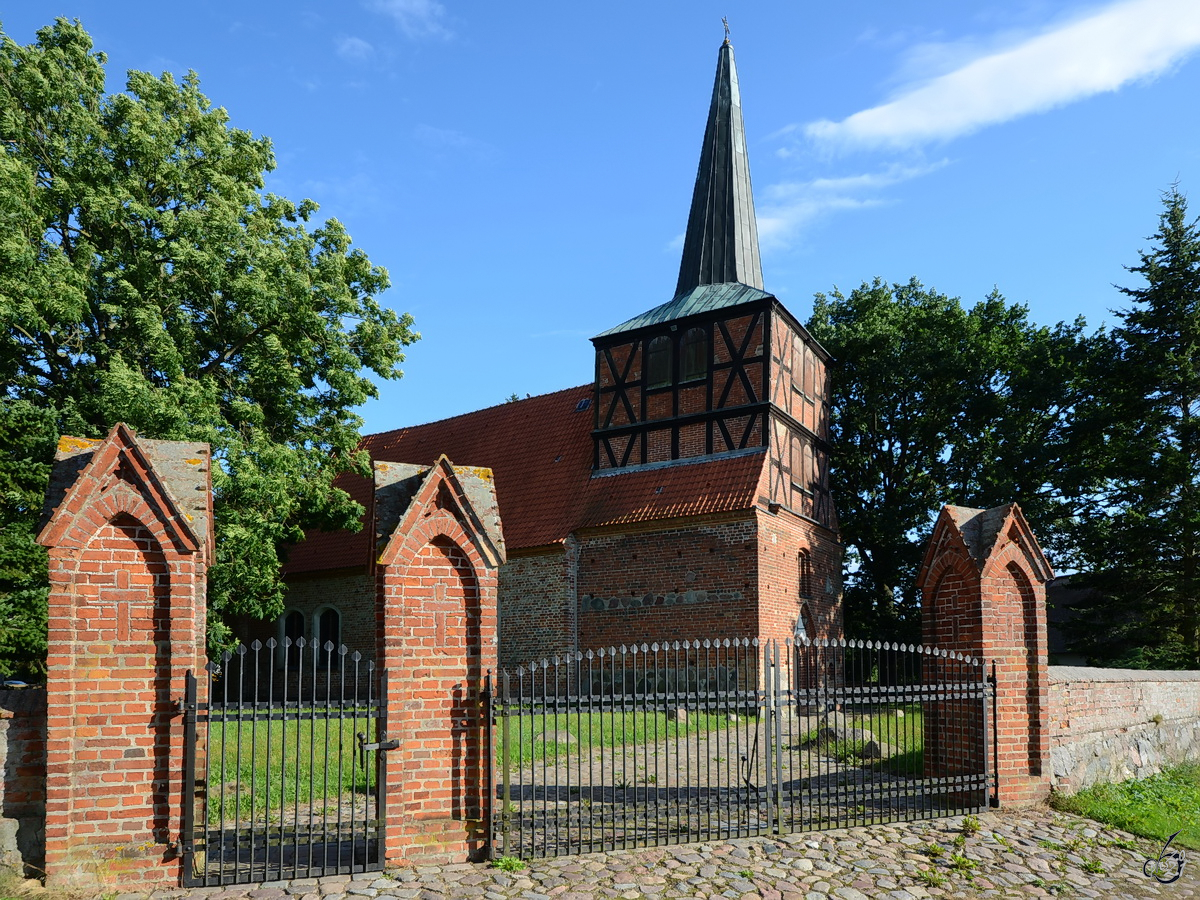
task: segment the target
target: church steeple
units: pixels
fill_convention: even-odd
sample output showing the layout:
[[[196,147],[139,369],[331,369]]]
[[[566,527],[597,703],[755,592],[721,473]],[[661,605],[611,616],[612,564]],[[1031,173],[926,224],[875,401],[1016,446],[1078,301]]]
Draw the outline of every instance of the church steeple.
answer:
[[[763,283],[738,81],[731,44],[727,36],[719,51],[717,71],[686,233],[676,297],[700,285],[731,283],[740,283],[762,290]]]

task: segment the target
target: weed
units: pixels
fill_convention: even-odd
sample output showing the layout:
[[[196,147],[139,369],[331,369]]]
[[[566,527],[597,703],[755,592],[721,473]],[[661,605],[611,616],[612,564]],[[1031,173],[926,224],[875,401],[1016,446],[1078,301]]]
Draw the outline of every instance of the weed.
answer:
[[[961,826],[963,835],[968,836],[972,836],[979,833],[981,826],[979,819],[973,815],[968,815],[964,817]]]
[[[952,842],[955,847],[960,850],[965,846],[966,841],[966,837],[963,833],[955,836]]]
[[[1047,889],[1053,894],[1064,894],[1074,891],[1074,887],[1068,882],[1061,880],[1048,884]]]
[[[754,874],[751,870],[747,869],[743,869],[738,872],[740,877],[747,880],[751,880]]]
[[[947,876],[932,869],[926,869],[916,871],[916,878],[929,887],[939,887],[943,885],[948,881]]]
[[[1061,845],[1053,841],[1043,839],[1038,841],[1038,846],[1044,849],[1051,850],[1057,850],[1061,849]]]
[[[1039,877],[1034,877],[1029,883],[1030,885],[1043,888],[1046,886],[1047,882],[1043,879]]]
[[[1085,857],[1082,866],[1085,871],[1095,874],[1104,874],[1107,872],[1099,859],[1092,857]]]
[[[936,859],[944,855],[945,849],[940,844],[934,843],[930,843],[924,847],[925,853],[932,858]]]
[[[1011,843],[1008,839],[1001,835],[994,833],[991,836],[993,840],[1004,848],[1009,851],[1013,851],[1014,849]]]
[[[959,853],[951,854],[949,861],[950,868],[962,874],[968,874],[978,866],[977,862],[966,857]]]
[[[491,861],[491,866],[505,872],[513,872],[520,871],[526,868],[526,863],[517,857],[507,856],[501,856]]]
[[[1137,841],[1129,839],[1113,838],[1099,839],[1099,845],[1103,847],[1116,847],[1122,849],[1134,851],[1139,850],[1139,845]]]

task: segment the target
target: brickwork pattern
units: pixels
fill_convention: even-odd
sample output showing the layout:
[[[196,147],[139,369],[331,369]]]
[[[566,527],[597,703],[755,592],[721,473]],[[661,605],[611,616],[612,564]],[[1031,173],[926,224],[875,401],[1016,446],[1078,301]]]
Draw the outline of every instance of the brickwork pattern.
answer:
[[[132,432],[118,425],[104,442],[80,442],[91,451],[90,463],[66,469],[77,475],[39,539],[50,548],[49,640],[47,693],[46,866],[48,882],[56,884],[176,883],[180,873],[175,841],[180,832],[182,729],[173,726],[186,671],[202,668],[206,545],[186,523],[197,518],[182,512]],[[189,478],[210,521],[212,496],[207,493],[207,451],[185,443],[177,448],[195,470]],[[68,458],[78,448],[65,442]],[[156,442],[160,454],[167,442]]]
[[[500,666],[510,668],[575,648],[577,606],[574,593],[578,554],[566,545],[530,555],[511,556],[499,572],[499,630]]]
[[[1048,707],[1047,648],[1044,585],[1052,573],[1016,504],[987,511],[948,507],[940,515],[918,580],[923,593],[923,638],[927,644],[988,660],[996,670],[995,763],[1001,804],[1035,803],[1049,792],[1049,738],[1045,725]],[[926,726],[926,765],[946,764],[965,749],[946,742],[935,717]]]
[[[757,560],[754,517],[741,516],[722,520],[713,519],[655,529],[633,528],[580,534],[578,589],[580,596],[580,650],[650,641],[694,640],[714,637],[753,637],[757,630]],[[680,612],[678,598],[687,603],[686,615]]]
[[[0,690],[0,839],[0,866],[33,876],[44,870],[46,755],[46,692],[41,689]]]
[[[456,501],[447,467],[429,476],[397,525],[377,565],[377,659],[390,678],[385,728],[400,744],[387,761],[386,855],[392,863],[457,862],[479,857],[485,850],[487,824],[484,820],[487,753],[481,693],[486,671],[496,669],[497,637],[496,603],[498,559],[488,559],[480,537]]]

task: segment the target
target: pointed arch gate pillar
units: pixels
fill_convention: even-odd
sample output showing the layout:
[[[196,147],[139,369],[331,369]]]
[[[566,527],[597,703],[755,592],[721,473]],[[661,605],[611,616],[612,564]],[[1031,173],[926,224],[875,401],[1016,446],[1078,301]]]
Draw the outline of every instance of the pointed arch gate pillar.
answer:
[[[923,641],[927,645],[983,658],[995,667],[995,731],[987,736],[998,782],[996,798],[1001,805],[1019,805],[1039,801],[1049,794],[1048,665],[1045,585],[1054,575],[1017,503],[1010,503],[987,511],[947,505],[939,515],[916,583],[922,594]],[[925,757],[927,768],[952,768],[957,758],[970,750],[948,744],[945,730],[926,725]]]
[[[204,665],[206,570],[213,553],[210,457],[208,444],[146,440],[119,423],[104,440],[61,438],[46,504],[51,513],[37,540],[48,548],[50,577],[47,692],[46,871],[49,885],[178,885],[181,867],[176,842],[180,833],[182,736],[179,702],[183,695],[185,674]]]
[[[497,569],[506,559],[491,470],[453,465],[443,455],[432,467],[375,462],[375,518],[377,530],[377,661],[387,677],[386,732],[397,745],[386,753],[385,854],[389,864],[451,862],[482,858],[488,843],[487,801],[490,758],[487,745],[487,712],[482,703],[484,678],[497,662]]]

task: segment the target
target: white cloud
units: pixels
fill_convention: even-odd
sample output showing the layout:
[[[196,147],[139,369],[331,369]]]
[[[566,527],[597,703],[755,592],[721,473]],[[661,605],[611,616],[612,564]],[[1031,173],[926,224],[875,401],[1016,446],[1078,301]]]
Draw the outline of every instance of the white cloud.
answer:
[[[876,195],[883,189],[927,174],[946,165],[949,161],[943,160],[934,164],[918,166],[891,165],[878,172],[831,178],[817,178],[805,181],[789,182],[769,186],[764,193],[756,219],[760,239],[766,247],[787,245],[804,226],[829,213],[879,206],[889,202]]]
[[[392,17],[402,32],[410,39],[433,38],[449,38],[451,33],[444,23],[445,9],[441,3],[436,0],[370,0],[367,7]]]
[[[1200,3],[1195,0],[1124,0],[1000,49],[992,49],[965,61],[956,60],[957,67],[907,87],[889,102],[854,114],[839,122],[822,120],[805,125],[805,135],[827,148],[876,147],[910,147],[963,135],[991,125],[1052,108],[1162,74],[1200,46]],[[914,57],[930,66],[962,54],[965,43],[953,45],[923,45]]]
[[[368,42],[359,38],[351,36],[338,39],[336,43],[336,49],[339,56],[349,60],[364,60],[370,57],[374,51],[373,46]]]

